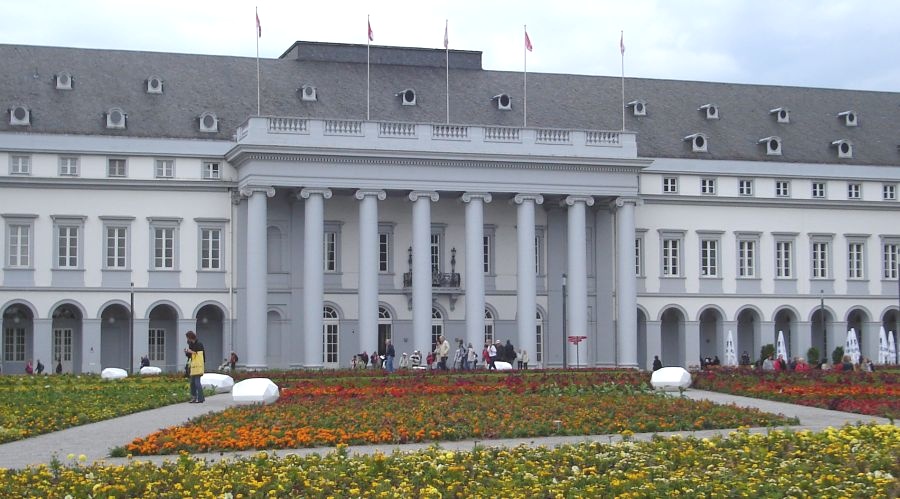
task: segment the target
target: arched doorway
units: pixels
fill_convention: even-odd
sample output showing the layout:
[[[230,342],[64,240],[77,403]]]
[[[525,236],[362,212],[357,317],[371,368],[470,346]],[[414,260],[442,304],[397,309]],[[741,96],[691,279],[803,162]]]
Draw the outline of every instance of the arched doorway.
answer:
[[[684,339],[684,326],[685,318],[682,312],[676,308],[669,308],[664,311],[661,317],[661,347],[660,358],[664,366],[680,366],[685,367],[683,360],[685,348],[683,343]],[[686,359],[688,363],[697,361],[697,359]]]
[[[379,350],[385,347],[387,340],[392,340],[393,343],[392,333],[393,327],[391,310],[384,306],[379,306],[378,315],[378,344]]]
[[[760,326],[760,317],[758,312],[751,308],[746,308],[738,313],[738,317],[736,345],[739,360],[746,351],[752,362],[759,358],[761,345],[756,345],[754,339]]]
[[[195,331],[202,342],[204,346],[206,363],[211,367],[217,366],[231,354],[224,351],[224,312],[219,306],[212,304],[207,304],[200,308],[196,314],[196,320]]]
[[[811,346],[815,348],[819,351],[819,360],[831,359],[831,352],[835,347],[843,345],[827,345],[828,331],[833,325],[833,318],[828,310],[822,307],[817,307],[811,317]],[[800,352],[800,354],[805,356],[805,352]]]
[[[439,337],[444,335],[444,325],[442,312],[433,306],[432,311],[432,322],[431,345],[431,351],[434,351],[439,340]]]
[[[131,366],[130,339],[130,318],[129,309],[121,304],[113,304],[104,308],[101,314],[100,368],[115,367],[127,369]]]
[[[860,356],[872,358],[872,353],[869,348],[869,338],[868,337],[871,333],[866,326],[869,319],[869,314],[861,309],[857,308],[851,310],[847,316],[847,330],[853,329],[855,330],[858,343],[860,350]]]
[[[708,308],[701,313],[699,318],[700,350],[700,354],[701,358],[708,358],[712,359],[718,355],[719,349],[718,339],[720,331],[722,327],[722,317],[720,312],[713,308]]]
[[[536,349],[534,358],[537,365],[536,367],[542,367],[544,347],[544,320],[540,310],[536,311],[536,340],[535,345]],[[476,350],[476,354],[480,357],[480,353],[478,353],[481,346],[475,346]]]
[[[495,335],[495,327],[494,316],[491,310],[486,308],[484,312],[484,342],[491,345],[494,341]]]
[[[66,373],[81,372],[82,318],[81,311],[75,306],[71,304],[64,304],[57,307],[51,314],[52,318],[52,358],[49,363],[45,363],[49,372]]]
[[[150,360],[150,365],[158,367],[166,371],[176,371],[183,365],[185,358],[177,353],[178,343],[178,313],[170,304],[159,304],[152,309],[149,314],[148,337],[147,345],[135,345],[135,354],[143,355],[145,351]],[[207,370],[213,362],[206,354],[203,354]]]
[[[2,373],[18,374],[25,373],[25,366],[28,361],[35,362],[32,358],[34,347],[33,333],[34,329],[34,316],[30,308],[22,304],[12,304],[3,311],[3,340],[0,346],[3,350],[2,355]]]
[[[783,333],[787,355],[784,360],[788,361],[793,357],[800,355],[805,356],[805,352],[799,352],[796,343],[796,335],[793,330],[797,321],[795,314],[790,309],[781,309],[775,314],[774,321],[774,329],[772,337],[772,344],[777,347],[777,340],[779,332]]]
[[[332,306],[325,306],[323,310],[323,365],[327,368],[339,368],[339,317],[337,312]]]

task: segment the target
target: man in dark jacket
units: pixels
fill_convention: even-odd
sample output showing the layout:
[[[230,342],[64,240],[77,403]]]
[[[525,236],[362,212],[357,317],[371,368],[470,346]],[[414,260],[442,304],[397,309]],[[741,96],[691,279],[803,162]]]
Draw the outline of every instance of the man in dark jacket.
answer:
[[[504,360],[512,365],[518,355],[517,354],[513,345],[508,338],[504,347]]]

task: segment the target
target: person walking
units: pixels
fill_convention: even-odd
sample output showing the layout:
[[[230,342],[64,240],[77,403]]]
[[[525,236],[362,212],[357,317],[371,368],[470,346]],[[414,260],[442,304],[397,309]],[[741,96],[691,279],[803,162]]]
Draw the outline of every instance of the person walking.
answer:
[[[500,340],[497,340],[495,344],[491,344],[488,349],[489,361],[488,370],[496,370],[495,360],[497,360],[499,347],[502,348],[502,345],[500,344]]]
[[[471,342],[467,346],[466,365],[466,370],[473,370],[476,368],[478,356]]]
[[[190,371],[189,369],[190,381],[191,399],[190,403],[202,403],[206,401],[201,383],[201,377],[204,373],[205,364],[204,351],[204,346],[198,339],[197,335],[193,331],[189,331],[185,334],[188,344],[184,351],[189,360]]]

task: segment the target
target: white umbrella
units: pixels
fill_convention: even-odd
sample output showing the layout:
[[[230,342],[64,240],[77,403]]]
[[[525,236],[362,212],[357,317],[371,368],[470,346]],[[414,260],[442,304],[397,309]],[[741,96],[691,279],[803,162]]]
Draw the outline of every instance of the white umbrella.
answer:
[[[850,359],[853,364],[859,363],[860,351],[855,329],[851,328],[848,332],[844,348],[844,354],[850,356]]]
[[[888,355],[890,363],[895,364],[898,362],[897,357],[897,351],[893,332],[888,333]]]
[[[881,326],[879,334],[879,349],[878,364],[887,364],[890,362],[889,357],[887,336],[885,330],[883,326]]]
[[[727,366],[738,366],[738,361],[735,348],[732,329],[728,331],[725,344],[724,365]]]
[[[780,330],[778,334],[776,349],[776,359],[779,355],[786,363],[789,359],[786,344],[784,338],[783,331]]]

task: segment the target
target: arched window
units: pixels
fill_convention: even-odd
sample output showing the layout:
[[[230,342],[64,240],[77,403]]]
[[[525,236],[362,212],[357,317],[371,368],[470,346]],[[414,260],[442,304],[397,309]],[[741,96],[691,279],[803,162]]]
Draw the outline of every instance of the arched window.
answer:
[[[543,349],[543,319],[540,311],[536,311],[536,340],[535,347],[536,345],[535,358],[534,356],[535,362],[542,363]]]
[[[494,317],[491,311],[486,308],[484,315],[484,342],[490,344],[494,342]]]
[[[330,306],[325,306],[323,312],[323,361],[326,367],[337,367],[339,363],[338,355],[339,347],[338,343],[339,333],[339,318],[336,310]]]
[[[444,328],[443,317],[441,312],[436,308],[432,308],[432,333],[431,337],[432,345],[432,351],[438,343],[439,337],[443,335]]]
[[[379,352],[385,344],[385,340],[392,340],[392,317],[389,309],[383,306],[379,306],[378,329]]]

